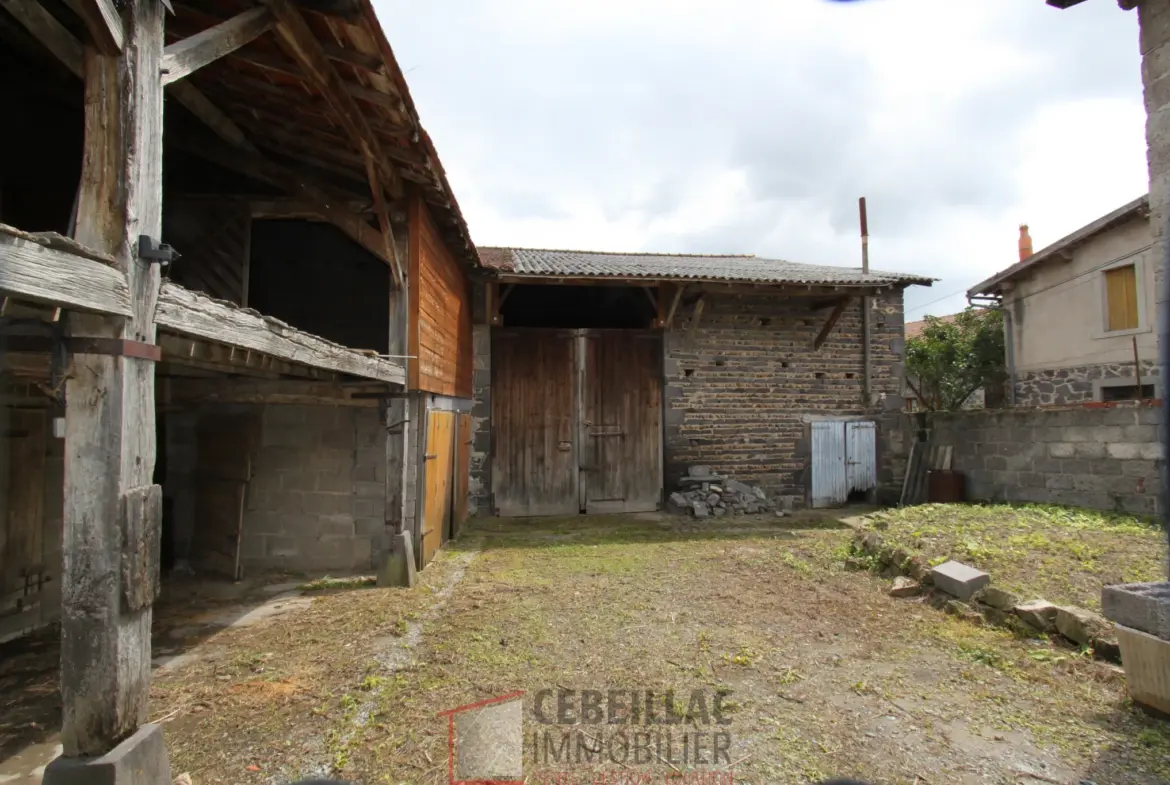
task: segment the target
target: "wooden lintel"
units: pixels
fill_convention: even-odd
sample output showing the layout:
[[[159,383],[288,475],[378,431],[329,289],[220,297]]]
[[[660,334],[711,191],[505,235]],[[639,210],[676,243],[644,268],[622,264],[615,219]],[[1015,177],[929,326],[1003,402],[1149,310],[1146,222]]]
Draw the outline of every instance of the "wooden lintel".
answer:
[[[398,362],[365,354],[298,330],[277,320],[205,296],[169,282],[160,290],[156,319],[159,328],[270,355],[276,358],[315,368],[401,385],[405,383],[405,370]]]
[[[820,331],[814,340],[813,349],[818,350],[823,345],[853,298],[845,297],[839,300]]]
[[[75,0],[74,5],[85,23],[95,47],[105,55],[116,55],[122,51],[125,32],[123,21],[112,0]]]
[[[706,303],[706,296],[701,293],[695,304],[689,329],[688,338],[692,343],[695,339],[697,332]]]
[[[363,386],[345,385],[338,383],[280,379],[262,380],[221,379],[187,379],[178,384],[168,385],[164,390],[163,401],[168,404],[194,405],[211,404],[304,404],[375,408],[379,405],[378,397],[355,397],[364,393],[373,395],[390,392],[385,384],[371,383]]]
[[[165,47],[162,60],[162,80],[164,85],[175,82],[248,43],[269,30],[276,21],[268,9],[260,7],[247,10],[217,25]],[[101,0],[87,0],[93,2]]]
[[[123,316],[131,315],[131,298],[125,275],[110,264],[51,247],[34,236],[0,225],[0,292],[32,301],[103,314]]]
[[[383,183],[393,198],[400,198],[404,192],[401,178],[390,163],[390,158],[366,118],[366,113],[362,111],[345,87],[345,83],[338,74],[323,49],[321,44],[297,8],[287,0],[266,0],[277,20],[276,33],[285,50],[302,68],[305,76],[326,98],[358,151],[373,158]]]

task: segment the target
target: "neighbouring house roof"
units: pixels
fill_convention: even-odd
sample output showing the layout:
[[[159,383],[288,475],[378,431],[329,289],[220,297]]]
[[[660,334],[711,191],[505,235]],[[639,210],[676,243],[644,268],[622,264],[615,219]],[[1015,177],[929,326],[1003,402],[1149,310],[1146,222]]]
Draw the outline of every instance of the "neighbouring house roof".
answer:
[[[701,255],[605,252],[491,247],[480,246],[478,251],[483,265],[499,274],[540,278],[581,278],[708,281],[712,282],[852,286],[903,286],[915,284],[930,285],[935,279],[917,275],[872,270],[865,274],[858,268],[800,264],[779,260],[759,258],[751,255]]]
[[[917,321],[905,323],[904,328],[904,337],[907,339],[918,337],[927,325],[926,319]],[[954,321],[956,316],[955,314],[951,314],[935,318],[946,323],[950,323]]]
[[[967,292],[967,297],[999,294],[1003,283],[1011,280],[1038,264],[1070,254],[1075,248],[1098,234],[1114,227],[1139,215],[1149,214],[1149,199],[1148,194],[1132,201],[1071,233],[1065,237],[972,287]]]

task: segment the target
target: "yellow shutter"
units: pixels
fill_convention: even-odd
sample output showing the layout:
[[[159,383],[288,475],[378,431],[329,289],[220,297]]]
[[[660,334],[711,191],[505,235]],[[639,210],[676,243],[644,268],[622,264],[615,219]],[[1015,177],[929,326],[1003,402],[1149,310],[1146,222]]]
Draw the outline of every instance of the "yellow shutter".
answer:
[[[1136,271],[1133,265],[1110,269],[1105,274],[1107,297],[1107,331],[1113,331],[1138,328]]]

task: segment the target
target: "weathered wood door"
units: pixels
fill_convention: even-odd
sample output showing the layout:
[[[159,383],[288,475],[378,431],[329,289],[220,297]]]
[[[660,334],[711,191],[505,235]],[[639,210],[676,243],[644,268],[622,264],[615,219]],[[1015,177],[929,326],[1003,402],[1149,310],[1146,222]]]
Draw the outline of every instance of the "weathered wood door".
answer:
[[[455,412],[433,410],[428,412],[425,452],[425,467],[424,476],[425,492],[423,512],[422,563],[425,567],[430,562],[449,534],[449,523],[452,507],[453,447]]]
[[[469,413],[460,413],[456,415],[455,440],[455,453],[453,487],[453,511],[451,525],[451,537],[457,537],[461,527],[468,518],[468,501],[470,474],[471,430],[471,419]]]
[[[9,409],[7,424],[0,443],[0,450],[7,450],[7,477],[0,478],[6,485],[5,508],[0,528],[0,640],[41,624],[42,616],[38,610],[41,590],[47,567],[44,562],[45,474],[47,439],[47,411],[33,409]]]
[[[492,356],[492,412],[493,446],[492,485],[496,511],[503,516],[573,515],[579,511],[577,476],[575,374],[575,331],[515,328],[494,330]]]
[[[653,511],[659,507],[662,489],[660,338],[656,332],[624,330],[588,330],[583,333],[580,347],[583,357],[580,482],[581,508],[588,513]]]
[[[876,486],[876,435],[875,422],[845,422],[845,449],[848,492],[868,491]]]
[[[191,545],[191,561],[194,568],[227,576],[235,580],[242,578],[240,547],[244,507],[248,484],[252,476],[252,462],[260,427],[256,414],[203,414],[197,428],[196,490],[196,519]]]

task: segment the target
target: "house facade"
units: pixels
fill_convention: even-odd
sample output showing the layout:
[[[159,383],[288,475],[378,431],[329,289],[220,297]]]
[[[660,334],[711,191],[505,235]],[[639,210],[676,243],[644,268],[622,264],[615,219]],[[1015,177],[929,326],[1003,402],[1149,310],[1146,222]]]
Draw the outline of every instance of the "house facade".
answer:
[[[1155,255],[1148,198],[1142,196],[1033,254],[1027,226],[1021,228],[1020,261],[968,290],[968,298],[988,298],[999,303],[1004,313],[1010,393],[1009,404],[1027,406],[1160,397],[1155,326]]]
[[[839,502],[873,487],[865,477],[848,478],[846,465],[874,466],[873,446],[856,445],[865,456],[847,460],[844,422],[868,422],[873,413],[902,406],[902,293],[906,286],[931,282],[917,276],[804,265],[745,256],[694,256],[480,248],[481,259],[493,276],[481,290],[476,317],[471,506],[480,515],[553,515],[658,509],[691,466],[708,466],[715,474],[754,484],[794,506]]]

